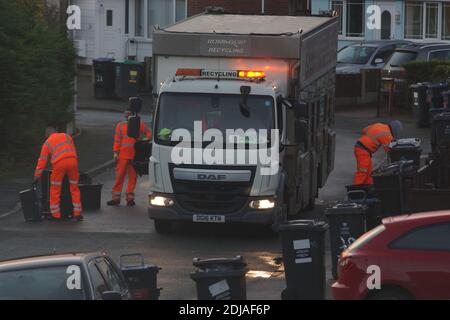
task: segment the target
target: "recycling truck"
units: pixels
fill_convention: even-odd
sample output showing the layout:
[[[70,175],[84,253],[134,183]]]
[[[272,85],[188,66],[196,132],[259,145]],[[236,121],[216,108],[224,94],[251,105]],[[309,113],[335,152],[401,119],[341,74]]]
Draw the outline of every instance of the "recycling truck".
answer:
[[[289,16],[243,15],[206,12],[164,28],[155,28],[153,34],[152,83],[156,97],[153,128],[154,137],[149,166],[150,189],[148,213],[159,233],[169,232],[176,221],[188,221],[196,223],[244,223],[274,226],[303,210],[312,209],[320,188],[324,186],[333,167],[335,148],[335,133],[332,128],[334,120],[335,72],[338,26],[338,18],[329,16]]]

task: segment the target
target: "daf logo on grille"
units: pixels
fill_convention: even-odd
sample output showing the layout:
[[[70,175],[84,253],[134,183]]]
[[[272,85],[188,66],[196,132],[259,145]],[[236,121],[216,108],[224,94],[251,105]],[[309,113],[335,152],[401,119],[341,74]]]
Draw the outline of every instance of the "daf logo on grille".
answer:
[[[226,180],[226,175],[222,174],[198,174],[197,177],[198,180],[208,180],[217,181]]]

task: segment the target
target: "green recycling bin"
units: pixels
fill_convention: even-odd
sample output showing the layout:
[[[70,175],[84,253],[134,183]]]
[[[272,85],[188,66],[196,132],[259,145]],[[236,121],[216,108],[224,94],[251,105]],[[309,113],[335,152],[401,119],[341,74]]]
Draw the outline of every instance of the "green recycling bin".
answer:
[[[125,100],[129,99],[131,97],[137,97],[144,82],[144,64],[136,61],[127,60],[122,62],[116,62],[115,65],[116,70],[115,75],[115,95],[119,98]]]

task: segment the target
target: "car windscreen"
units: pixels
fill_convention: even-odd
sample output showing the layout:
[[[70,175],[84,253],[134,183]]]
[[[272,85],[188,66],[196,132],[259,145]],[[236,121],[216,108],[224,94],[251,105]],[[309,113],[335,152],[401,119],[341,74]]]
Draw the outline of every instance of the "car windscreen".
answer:
[[[74,272],[73,267],[77,268],[77,266],[59,266],[55,267],[51,267],[28,269],[0,272],[0,300],[85,300],[85,290],[82,279],[76,279],[77,276],[81,277],[81,273]]]
[[[342,49],[338,52],[337,61],[338,63],[359,64],[366,64],[372,56],[376,49],[376,47],[367,46],[363,46],[357,45],[359,46],[349,46]]]
[[[384,225],[382,224],[367,232],[351,244],[346,251],[351,252],[356,250],[364,245],[376,237],[380,234],[386,229]]]
[[[387,64],[388,65],[394,67],[401,66],[406,63],[410,61],[415,60],[417,56],[417,52],[407,51],[395,51],[389,60]]]
[[[172,141],[172,132],[177,129],[184,129],[190,132],[191,137],[191,141],[198,141],[197,136],[194,131],[195,125],[204,132],[209,129],[216,129],[220,131],[225,139],[228,130],[242,129],[244,131],[251,129],[259,130],[264,129],[268,130],[268,137],[270,140],[270,130],[274,128],[274,100],[272,96],[252,95],[248,95],[244,109],[242,105],[243,100],[240,94],[179,93],[166,93],[161,94],[157,111],[155,131],[155,138],[158,143],[172,145],[179,143],[176,141]]]

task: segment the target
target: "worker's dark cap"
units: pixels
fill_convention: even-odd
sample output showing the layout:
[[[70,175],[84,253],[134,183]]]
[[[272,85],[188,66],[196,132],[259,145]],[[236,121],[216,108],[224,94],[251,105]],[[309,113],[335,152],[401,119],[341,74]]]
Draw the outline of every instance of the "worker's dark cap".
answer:
[[[127,111],[135,112],[136,113],[141,111],[142,107],[142,99],[139,97],[131,97],[130,99],[129,97],[129,102],[128,104]]]

